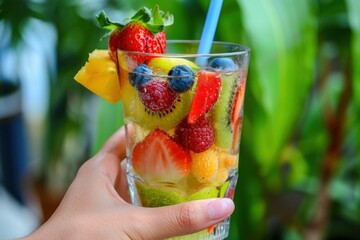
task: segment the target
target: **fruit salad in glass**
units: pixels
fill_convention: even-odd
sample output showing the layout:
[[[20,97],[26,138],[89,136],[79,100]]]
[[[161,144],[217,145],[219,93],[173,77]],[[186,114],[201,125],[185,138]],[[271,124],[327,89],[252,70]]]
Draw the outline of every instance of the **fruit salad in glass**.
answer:
[[[76,80],[95,93],[111,102],[122,100],[124,120],[127,127],[130,123],[135,130],[132,136],[127,135],[127,175],[132,202],[137,205],[147,207],[157,207],[175,204],[193,200],[223,197],[233,198],[238,174],[238,161],[244,98],[249,58],[249,51],[247,47],[232,43],[214,42],[209,54],[197,54],[199,41],[166,41],[163,28],[154,29],[168,21],[172,22],[172,18],[155,7],[152,11],[146,8],[140,9],[126,25],[113,24],[103,13],[98,18],[101,26],[115,26],[110,35],[108,50],[95,50],[89,57],[89,61],[75,76]],[[175,239],[224,239],[228,234],[229,218],[221,223],[197,233]],[[156,27],[148,26],[155,23]]]

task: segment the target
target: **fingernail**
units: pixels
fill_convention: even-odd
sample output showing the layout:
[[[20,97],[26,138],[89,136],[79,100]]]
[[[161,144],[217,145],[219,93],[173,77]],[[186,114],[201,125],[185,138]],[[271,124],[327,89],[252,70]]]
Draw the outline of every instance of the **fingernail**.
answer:
[[[234,204],[232,200],[228,198],[220,198],[222,199],[217,199],[212,201],[208,203],[207,208],[208,214],[210,219],[213,220],[220,219],[225,217],[231,214],[234,209]]]

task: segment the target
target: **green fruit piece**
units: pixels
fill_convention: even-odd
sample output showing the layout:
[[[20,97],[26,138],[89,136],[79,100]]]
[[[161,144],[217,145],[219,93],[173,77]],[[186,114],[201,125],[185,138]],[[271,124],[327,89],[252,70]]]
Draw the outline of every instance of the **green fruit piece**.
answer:
[[[215,133],[215,144],[219,147],[226,149],[230,149],[232,147],[233,135],[234,130],[233,127],[233,123],[231,122],[231,118],[232,110],[234,106],[234,99],[239,85],[240,79],[240,72],[235,72],[230,75],[221,75],[222,83],[222,88],[220,96],[217,103],[213,109],[211,115],[212,120]]]
[[[155,112],[147,108],[141,101],[139,97],[138,91],[131,85],[128,78],[126,80],[122,79],[121,82],[121,86],[123,93],[122,97],[124,109],[125,121],[128,122],[134,122],[149,130],[153,129],[158,128],[162,129],[166,131],[171,129],[175,127],[187,114],[190,108],[192,97],[192,91],[188,91],[184,93],[178,94],[173,106],[170,109],[159,112]],[[126,71],[121,69],[120,71]],[[163,80],[159,78],[158,80]]]
[[[228,181],[227,181],[221,186],[220,191],[219,197],[221,198],[225,197],[226,192],[228,188],[230,182]]]
[[[173,189],[166,190],[158,188],[152,187],[146,187],[140,183],[136,184],[139,196],[143,207],[158,207],[172,205],[180,203],[185,202],[186,199],[183,193],[177,190]]]
[[[155,72],[161,72],[167,74],[174,66],[181,65],[185,65],[189,67],[194,71],[197,71],[199,68],[200,67],[193,62],[186,59],[180,58],[174,58],[156,57],[158,58],[153,58],[148,62],[148,66]]]
[[[197,192],[193,194],[188,197],[188,200],[196,200],[205,199],[214,198],[218,197],[219,192],[218,188],[213,186],[208,186],[210,187],[206,187]]]
[[[211,236],[207,229],[204,230],[200,231],[195,233],[182,236],[180,236],[172,238],[168,238],[167,240],[191,240],[208,239],[214,239],[212,235]]]

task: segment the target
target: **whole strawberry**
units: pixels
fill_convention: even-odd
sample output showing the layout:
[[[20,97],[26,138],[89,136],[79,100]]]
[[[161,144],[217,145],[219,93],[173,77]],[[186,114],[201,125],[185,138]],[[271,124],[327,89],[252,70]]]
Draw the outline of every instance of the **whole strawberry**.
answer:
[[[143,7],[137,11],[134,15],[123,24],[112,22],[106,15],[103,10],[97,17],[98,23],[101,27],[112,30],[104,36],[105,37],[109,36],[108,47],[111,59],[116,62],[117,60],[116,53],[117,49],[129,51],[155,53],[164,53],[166,49],[166,39],[164,27],[173,24],[173,15],[160,11],[158,4],[151,10],[146,7]],[[137,55],[135,58],[137,65],[143,63],[150,59]]]

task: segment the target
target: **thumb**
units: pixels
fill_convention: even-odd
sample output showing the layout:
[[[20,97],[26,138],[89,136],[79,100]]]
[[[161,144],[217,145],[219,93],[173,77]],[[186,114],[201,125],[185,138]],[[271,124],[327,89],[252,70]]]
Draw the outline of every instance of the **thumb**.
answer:
[[[170,206],[155,208],[147,208],[146,213],[141,220],[144,232],[146,239],[161,239],[194,233],[207,228],[229,217],[234,210],[234,204],[232,200],[227,198],[217,199],[198,200]]]

